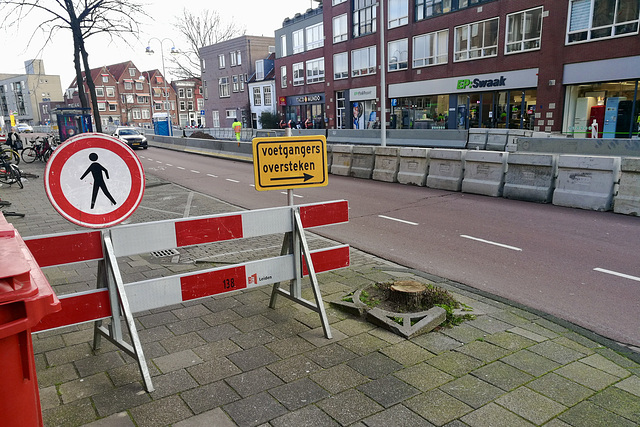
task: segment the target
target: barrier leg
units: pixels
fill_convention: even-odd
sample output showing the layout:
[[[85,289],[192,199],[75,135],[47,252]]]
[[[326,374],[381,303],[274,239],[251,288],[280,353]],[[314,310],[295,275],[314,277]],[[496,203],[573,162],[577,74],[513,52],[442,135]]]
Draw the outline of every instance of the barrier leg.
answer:
[[[286,255],[291,253],[291,243],[292,233],[288,232],[284,236],[282,245],[280,255]],[[277,296],[278,294],[278,290],[280,286],[280,282],[278,282],[273,285],[272,292],[269,305],[270,308],[275,309]]]

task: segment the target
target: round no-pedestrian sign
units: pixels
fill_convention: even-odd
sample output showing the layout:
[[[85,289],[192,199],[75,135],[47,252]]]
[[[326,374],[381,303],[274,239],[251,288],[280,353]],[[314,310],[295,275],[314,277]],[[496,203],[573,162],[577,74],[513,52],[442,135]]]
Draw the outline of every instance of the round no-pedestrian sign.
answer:
[[[120,223],[131,215],[139,205],[143,196],[145,179],[142,164],[132,149],[118,139],[104,134],[84,133],[67,140],[54,151],[47,164],[44,180],[46,193],[54,208],[66,219],[80,226],[91,228],[104,228]]]

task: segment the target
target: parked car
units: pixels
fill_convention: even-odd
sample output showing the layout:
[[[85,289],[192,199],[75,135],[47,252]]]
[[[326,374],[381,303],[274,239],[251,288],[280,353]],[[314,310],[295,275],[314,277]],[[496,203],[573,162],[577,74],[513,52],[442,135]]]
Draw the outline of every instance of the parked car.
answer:
[[[29,124],[23,123],[19,123],[15,125],[16,129],[19,133],[31,133],[33,132],[33,128]]]
[[[136,129],[128,127],[122,127],[116,129],[113,135],[128,144],[132,148],[140,148],[147,149],[148,145],[146,137]]]

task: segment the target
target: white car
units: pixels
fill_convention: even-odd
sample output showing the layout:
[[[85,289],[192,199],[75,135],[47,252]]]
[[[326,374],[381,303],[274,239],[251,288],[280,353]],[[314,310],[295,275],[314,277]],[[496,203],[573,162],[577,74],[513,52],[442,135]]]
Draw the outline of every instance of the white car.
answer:
[[[136,129],[128,127],[122,127],[116,129],[113,135],[128,144],[132,148],[140,148],[147,149],[148,145],[146,137]]]
[[[29,124],[23,123],[19,123],[15,125],[16,129],[19,133],[31,133],[33,132],[33,128]]]

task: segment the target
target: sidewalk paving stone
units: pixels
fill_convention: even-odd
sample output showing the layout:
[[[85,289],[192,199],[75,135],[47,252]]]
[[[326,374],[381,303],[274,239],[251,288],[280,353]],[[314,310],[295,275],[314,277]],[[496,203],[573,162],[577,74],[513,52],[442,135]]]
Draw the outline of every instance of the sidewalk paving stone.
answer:
[[[541,425],[568,409],[564,406],[550,399],[523,386],[512,391],[496,399],[496,403],[532,422],[537,425]]]

